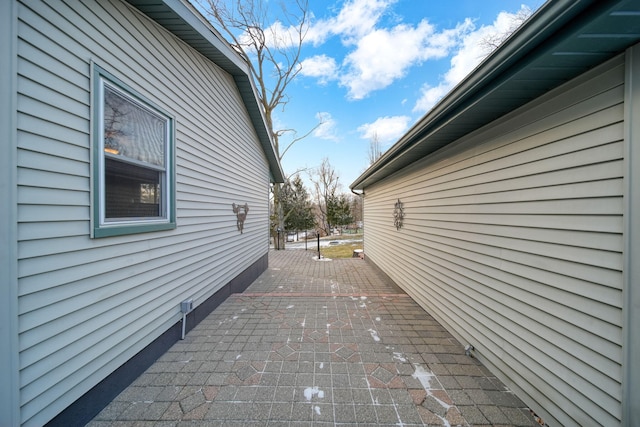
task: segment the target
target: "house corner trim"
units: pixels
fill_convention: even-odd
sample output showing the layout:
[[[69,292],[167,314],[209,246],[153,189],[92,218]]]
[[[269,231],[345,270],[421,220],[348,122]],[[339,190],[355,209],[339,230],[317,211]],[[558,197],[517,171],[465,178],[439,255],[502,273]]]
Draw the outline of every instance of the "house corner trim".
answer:
[[[17,228],[17,47],[17,3],[13,1],[0,2],[0,39],[8,41],[0,44],[0,73],[3,77],[0,81],[0,140],[5,141],[3,154],[0,158],[0,169],[2,176],[0,180],[0,197],[2,201],[0,205],[0,235],[2,239],[0,246],[0,286],[2,298],[0,298],[0,338],[3,344],[0,354],[0,369],[4,379],[0,384],[0,425],[20,425],[18,337]]]
[[[640,353],[640,266],[637,262],[640,256],[640,122],[637,118],[640,114],[640,44],[627,49],[625,92],[625,152],[624,233],[623,330],[623,372],[622,395],[622,426],[633,426],[640,417],[640,406],[636,404],[640,399],[640,369],[637,358]]]

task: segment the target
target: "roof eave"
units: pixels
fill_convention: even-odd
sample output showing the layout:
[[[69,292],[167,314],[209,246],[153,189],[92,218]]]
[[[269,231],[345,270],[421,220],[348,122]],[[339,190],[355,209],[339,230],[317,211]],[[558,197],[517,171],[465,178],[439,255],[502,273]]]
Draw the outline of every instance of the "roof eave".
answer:
[[[284,173],[276,152],[271,132],[267,125],[262,107],[259,103],[255,86],[253,82],[247,61],[241,56],[226,42],[206,19],[186,0],[125,0],[130,4],[209,59],[233,77],[251,120],[269,164],[271,182],[278,183],[284,182]]]
[[[501,76],[533,52],[564,26],[596,1],[590,0],[560,0],[549,1],[530,17],[528,21],[450,92],[420,120],[395,144],[389,150],[350,185],[351,190],[362,191],[368,186],[390,175],[394,169],[392,163],[397,162],[400,157],[419,142],[425,140],[426,136],[438,131],[455,117],[465,113],[465,105],[479,103],[482,99],[476,99],[479,93],[501,78]]]

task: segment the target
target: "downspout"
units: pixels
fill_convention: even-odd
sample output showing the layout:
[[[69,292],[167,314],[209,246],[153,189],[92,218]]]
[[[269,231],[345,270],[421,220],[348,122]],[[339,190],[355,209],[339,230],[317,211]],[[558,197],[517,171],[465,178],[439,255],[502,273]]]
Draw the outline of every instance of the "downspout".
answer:
[[[363,250],[362,254],[364,260],[365,254],[365,243],[364,226],[365,228],[364,219],[364,200],[365,192],[363,188],[360,193],[356,192],[357,191],[352,188],[350,188],[351,192],[361,198],[361,216],[363,227]]]

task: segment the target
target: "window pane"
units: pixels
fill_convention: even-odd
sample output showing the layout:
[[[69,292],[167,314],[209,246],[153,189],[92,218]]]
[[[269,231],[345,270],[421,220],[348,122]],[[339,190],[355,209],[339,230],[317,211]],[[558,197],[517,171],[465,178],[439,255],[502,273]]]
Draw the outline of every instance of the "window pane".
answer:
[[[165,140],[167,133],[167,120],[151,112],[105,85],[104,90],[104,150],[108,153],[155,165],[161,167],[165,167]]]
[[[105,158],[105,196],[106,202],[105,219],[139,218],[162,217],[161,182],[163,173],[156,170],[148,169],[139,166],[109,158]]]

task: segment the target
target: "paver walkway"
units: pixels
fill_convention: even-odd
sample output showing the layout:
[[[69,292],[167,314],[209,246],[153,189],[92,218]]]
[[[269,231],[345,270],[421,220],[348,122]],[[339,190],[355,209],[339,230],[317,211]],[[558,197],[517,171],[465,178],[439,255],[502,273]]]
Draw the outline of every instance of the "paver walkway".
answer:
[[[537,425],[524,403],[476,360],[465,355],[463,347],[435,320],[374,267],[360,259],[316,261],[311,250],[270,251],[270,267],[242,294],[232,295],[125,390],[88,425],[92,427],[117,426],[325,426],[502,425],[531,426]]]

